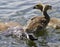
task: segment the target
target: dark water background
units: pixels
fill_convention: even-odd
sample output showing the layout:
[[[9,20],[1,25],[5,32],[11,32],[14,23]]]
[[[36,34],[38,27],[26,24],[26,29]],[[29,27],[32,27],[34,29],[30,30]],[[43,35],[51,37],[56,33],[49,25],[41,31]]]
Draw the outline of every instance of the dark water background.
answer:
[[[33,7],[35,5],[38,3],[49,4],[53,6],[53,10],[50,12],[47,13],[51,16],[49,17],[53,17],[60,18],[60,0],[0,0],[0,21],[4,22],[13,21],[21,23],[23,25],[25,25],[28,19],[36,15],[38,16],[41,15],[41,12],[38,12],[38,10],[34,10]],[[7,38],[5,37],[0,35],[0,47],[28,47],[31,46],[32,47],[31,44],[34,45],[34,47],[36,46],[35,45],[38,47],[60,47],[60,34],[58,33],[56,33],[56,31],[60,31],[60,30],[55,30],[52,34],[51,30],[54,30],[52,28],[48,30],[51,32],[46,31],[48,32],[47,35],[43,35],[43,38],[42,36],[40,37],[39,37],[38,41],[33,41],[35,42],[30,41],[28,42],[20,40],[15,40],[17,39],[9,37]],[[44,30],[44,32],[45,32],[45,31]],[[26,43],[27,43],[27,44],[26,45]],[[28,46],[28,45],[29,45],[30,46]]]

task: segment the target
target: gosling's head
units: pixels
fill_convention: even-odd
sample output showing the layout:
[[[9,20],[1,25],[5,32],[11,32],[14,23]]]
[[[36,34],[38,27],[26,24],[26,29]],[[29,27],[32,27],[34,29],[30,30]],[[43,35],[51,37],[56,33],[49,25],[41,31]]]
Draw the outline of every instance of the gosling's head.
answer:
[[[35,9],[41,9],[39,10],[43,11],[43,5],[42,4],[38,4],[33,7]]]
[[[45,5],[44,10],[45,11],[53,9],[52,8],[52,6],[50,5]]]

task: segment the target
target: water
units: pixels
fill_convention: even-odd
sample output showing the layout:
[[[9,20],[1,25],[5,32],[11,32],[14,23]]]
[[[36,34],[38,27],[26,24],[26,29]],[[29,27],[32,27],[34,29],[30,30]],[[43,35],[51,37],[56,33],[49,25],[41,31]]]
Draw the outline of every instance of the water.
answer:
[[[0,0],[0,21],[5,22],[12,21],[19,22],[23,25],[25,25],[28,20],[29,19],[35,15],[38,15],[36,16],[41,15],[41,11],[39,14],[38,10],[34,10],[33,7],[35,5],[38,3],[49,4],[53,6],[53,10],[50,12],[48,12],[51,18],[52,17],[60,18],[60,0]],[[60,31],[60,30],[54,30],[56,31],[54,33],[50,32],[49,31],[48,35],[44,36],[44,34],[42,38],[42,36],[38,38],[40,39],[38,41],[34,41],[32,45],[33,45],[33,44],[38,46],[36,47],[60,47],[60,34],[59,33],[55,33],[58,31]],[[26,42],[21,40],[20,42],[20,40],[16,40],[14,37],[14,39],[10,37],[8,37],[8,38],[0,35],[0,47],[28,47],[29,44],[30,47],[32,42],[31,41],[29,42],[28,43],[27,45]],[[48,38],[47,39],[47,37],[48,37]],[[35,43],[36,43],[37,44],[35,44]]]

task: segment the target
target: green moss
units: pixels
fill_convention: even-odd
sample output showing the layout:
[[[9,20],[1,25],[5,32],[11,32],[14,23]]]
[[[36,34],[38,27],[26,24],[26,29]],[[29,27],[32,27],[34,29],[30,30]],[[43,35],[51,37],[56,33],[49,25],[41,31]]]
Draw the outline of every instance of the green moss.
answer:
[[[33,42],[35,41],[28,40],[28,42],[27,43],[29,47],[33,47],[31,46],[38,47],[35,45],[37,44]]]

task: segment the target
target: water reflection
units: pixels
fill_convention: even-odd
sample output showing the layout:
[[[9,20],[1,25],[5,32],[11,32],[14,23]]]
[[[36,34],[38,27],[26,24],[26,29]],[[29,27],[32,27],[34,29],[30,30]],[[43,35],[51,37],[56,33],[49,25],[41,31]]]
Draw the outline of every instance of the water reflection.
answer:
[[[34,41],[30,40],[29,39],[27,44],[30,46],[28,47],[33,47],[31,46],[36,47],[44,46],[48,47],[47,42],[48,33],[47,30],[42,30],[44,31],[39,31],[39,33],[34,34],[37,38],[38,36],[38,40]]]
[[[45,30],[41,31],[37,34],[34,35],[39,38],[37,39],[39,40],[34,41],[30,41],[32,40],[28,41],[28,45],[31,47],[33,46],[36,47],[51,47],[51,45],[50,44],[59,42],[59,38],[58,40],[60,33],[59,35],[54,32],[49,31]],[[52,45],[55,46],[55,44]],[[58,45],[57,44],[57,46],[58,46]]]

